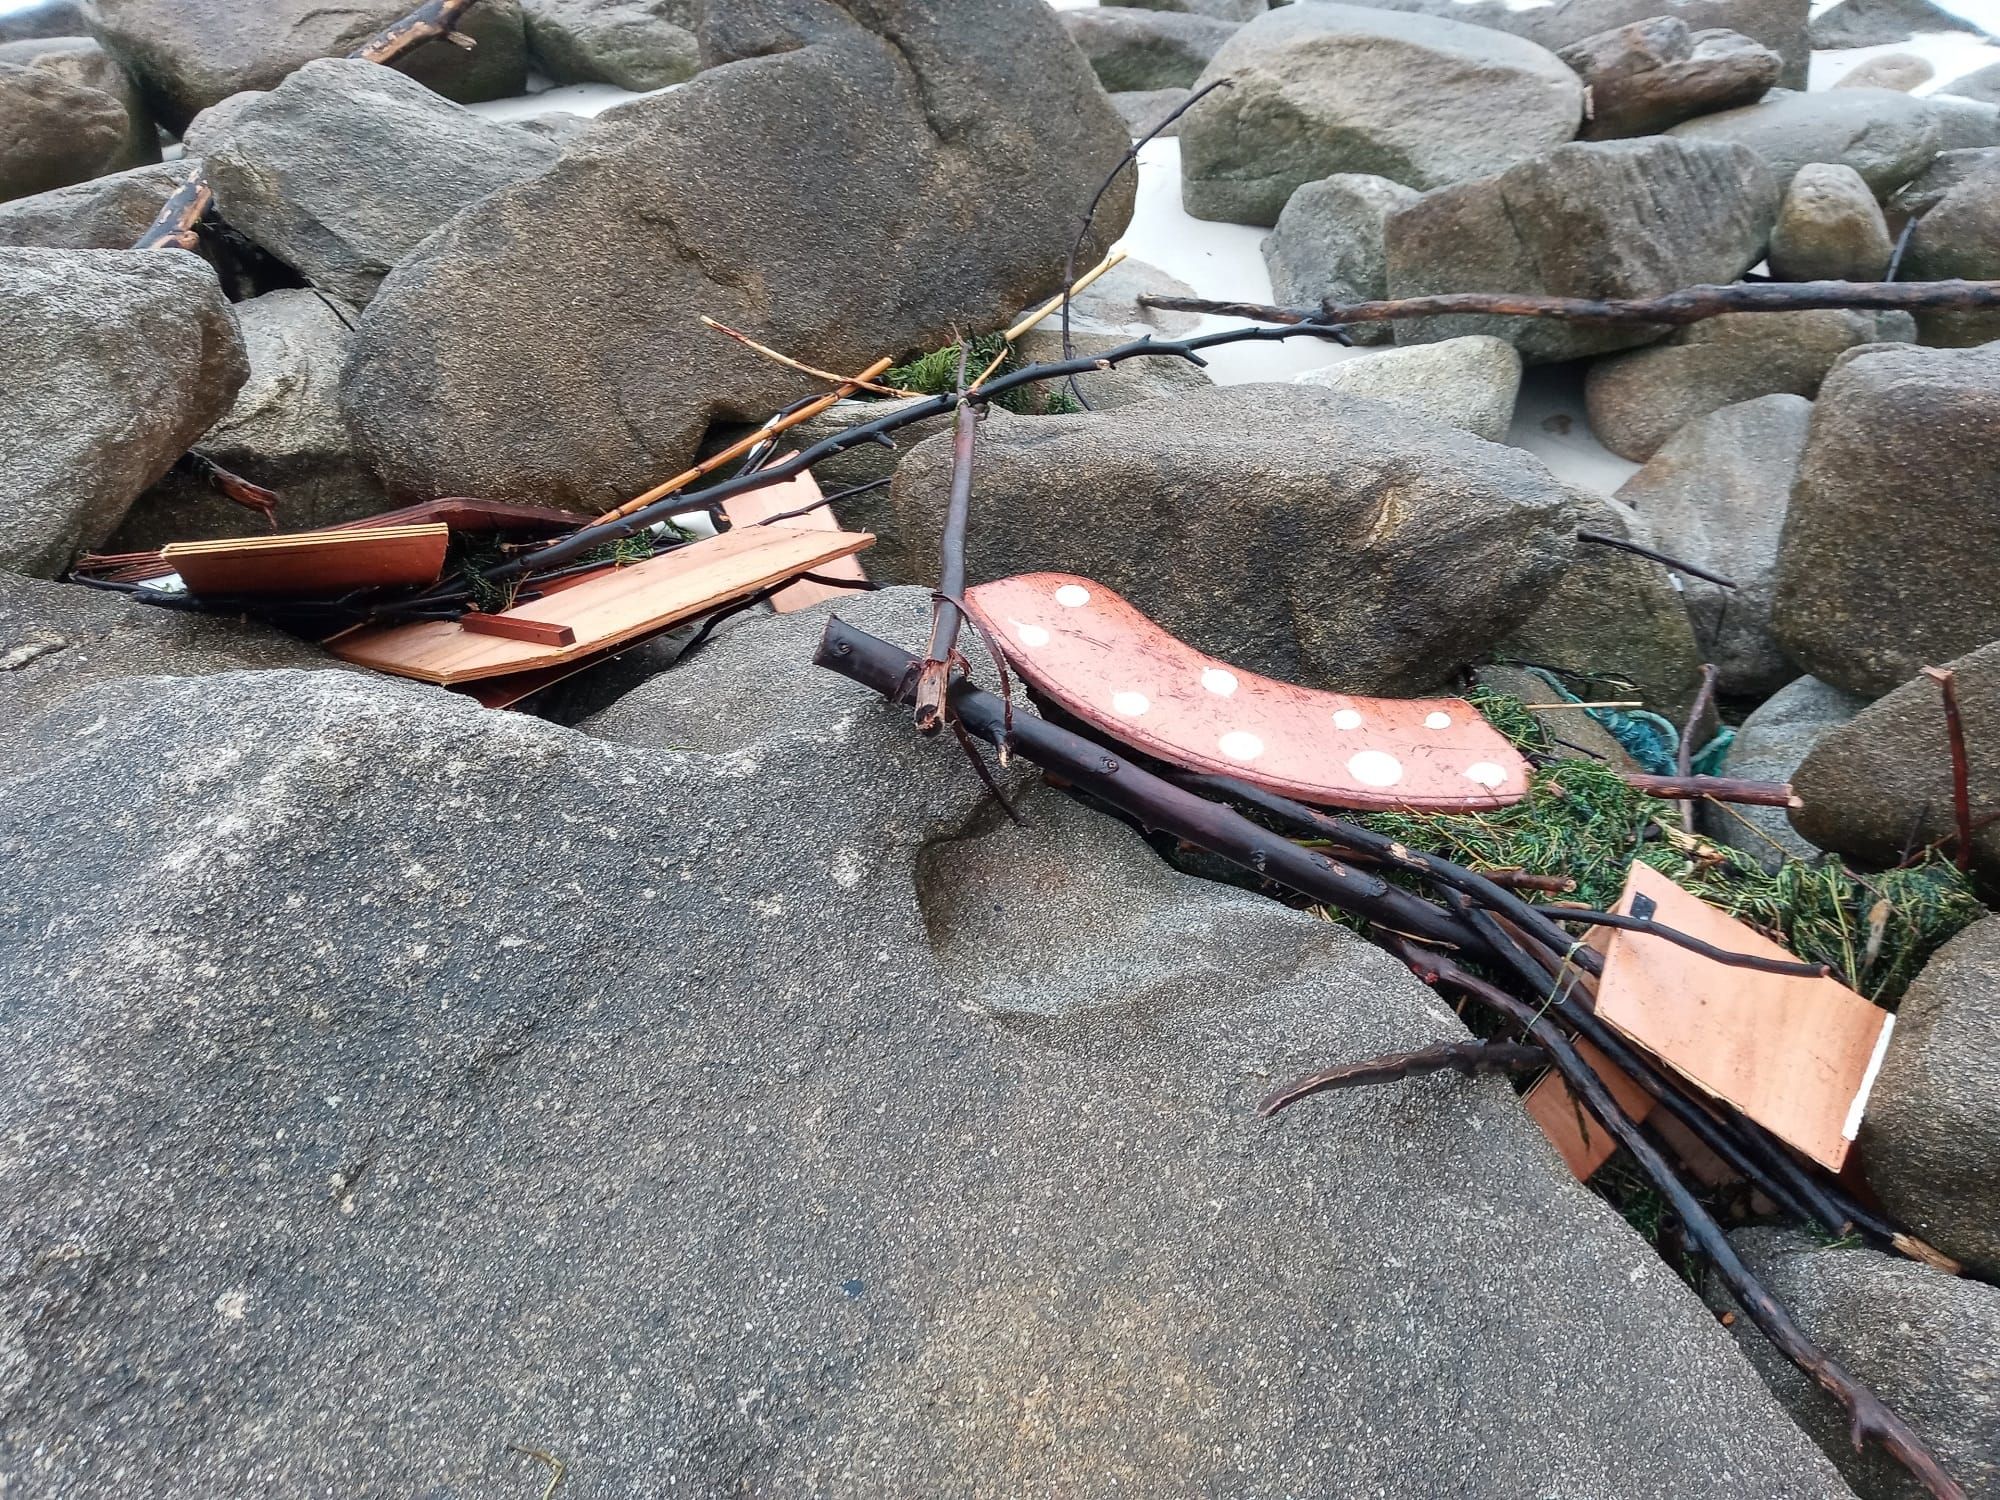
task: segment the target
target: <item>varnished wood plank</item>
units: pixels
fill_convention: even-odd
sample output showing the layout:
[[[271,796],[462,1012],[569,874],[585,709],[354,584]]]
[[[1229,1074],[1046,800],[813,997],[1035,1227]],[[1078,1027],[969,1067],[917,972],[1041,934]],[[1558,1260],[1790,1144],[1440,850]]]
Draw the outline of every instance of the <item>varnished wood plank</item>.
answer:
[[[734,495],[723,502],[723,512],[734,528],[761,523],[769,517],[794,511],[821,499],[821,490],[809,471],[774,485]],[[853,591],[801,580],[778,591],[769,601],[774,613],[793,612],[851,595]],[[778,523],[802,529],[838,531],[841,526],[829,507],[821,507]],[[816,571],[832,577],[866,581],[860,562],[851,556],[835,559]]]
[[[443,569],[449,532],[444,524],[436,523],[385,529],[356,529],[169,544],[160,555],[195,595],[275,597],[329,596],[365,588],[412,587],[434,583]]]
[[[526,641],[545,646],[562,647],[575,644],[575,632],[571,626],[474,611],[460,617],[458,622],[465,631]]]

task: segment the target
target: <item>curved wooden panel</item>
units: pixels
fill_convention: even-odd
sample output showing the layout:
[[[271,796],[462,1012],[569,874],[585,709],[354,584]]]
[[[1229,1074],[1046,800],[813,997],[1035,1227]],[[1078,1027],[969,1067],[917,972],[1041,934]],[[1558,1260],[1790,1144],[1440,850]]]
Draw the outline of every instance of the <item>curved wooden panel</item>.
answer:
[[[1170,635],[1104,585],[1067,574],[1035,573],[976,586],[965,599],[1016,672],[1071,713],[1151,755],[1191,769],[1229,775],[1311,803],[1361,808],[1466,811],[1504,806],[1526,795],[1529,767],[1509,743],[1463,699],[1378,699],[1317,691],[1263,677],[1201,654]]]

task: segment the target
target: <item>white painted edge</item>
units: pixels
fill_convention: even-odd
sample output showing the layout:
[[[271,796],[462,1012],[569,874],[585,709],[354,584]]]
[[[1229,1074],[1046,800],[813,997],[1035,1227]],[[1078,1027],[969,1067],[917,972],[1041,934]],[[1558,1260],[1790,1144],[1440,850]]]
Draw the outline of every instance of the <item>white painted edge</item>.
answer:
[[[1844,1139],[1852,1143],[1858,1136],[1866,1105],[1884,1061],[1896,1018],[1893,1013],[1885,1013],[1883,1023],[1870,1059],[1844,1122],[1842,1133]]]

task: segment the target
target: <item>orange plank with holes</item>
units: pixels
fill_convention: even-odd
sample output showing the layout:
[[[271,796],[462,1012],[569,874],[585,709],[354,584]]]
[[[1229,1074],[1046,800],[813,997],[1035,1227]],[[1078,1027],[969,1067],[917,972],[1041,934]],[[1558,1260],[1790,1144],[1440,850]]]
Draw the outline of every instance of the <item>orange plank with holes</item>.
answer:
[[[966,601],[1018,674],[1078,718],[1151,755],[1199,771],[1231,776],[1308,802],[1351,807],[1471,811],[1507,805],[1526,795],[1529,767],[1511,744],[1462,699],[1393,700],[1329,693],[1273,680],[1206,656],[1166,633],[1115,592],[1091,579],[1037,572],[969,589]]]

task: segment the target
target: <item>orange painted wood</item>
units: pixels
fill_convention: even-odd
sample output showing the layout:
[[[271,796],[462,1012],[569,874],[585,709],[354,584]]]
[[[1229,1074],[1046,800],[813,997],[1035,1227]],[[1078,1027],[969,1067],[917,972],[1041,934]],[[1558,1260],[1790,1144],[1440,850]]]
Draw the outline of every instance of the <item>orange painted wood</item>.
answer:
[[[267,597],[318,597],[367,588],[420,586],[435,582],[442,572],[450,530],[442,522],[408,526],[342,529],[168,544],[160,555],[195,595],[237,595]]]
[[[768,517],[793,511],[821,499],[822,491],[809,472],[770,486],[744,492],[723,501],[723,512],[733,527],[749,526],[763,521]],[[775,613],[800,611],[826,601],[852,596],[853,592],[803,580],[779,591],[768,601]],[[840,530],[839,521],[826,506],[778,523],[803,529]],[[817,570],[827,576],[866,581],[866,575],[855,557],[838,558]]]
[[[549,646],[465,630],[458,621],[418,621],[354,631],[329,643],[330,651],[348,661],[398,675],[450,685],[545,668],[596,653],[698,616],[873,544],[872,534],[802,530],[774,525],[725,532],[629,566],[607,569],[569,587],[504,612],[504,618],[567,626],[574,635],[568,646]]]
[[[1526,795],[1529,766],[1469,703],[1459,699],[1393,700],[1321,692],[1266,678],[1201,654],[1168,634],[1113,591],[1091,580],[1058,573],[1034,573],[969,589],[966,601],[1016,672],[1075,716],[1158,758],[1199,771],[1229,775],[1305,801],[1336,806],[1464,811],[1504,806]]]
[[[1893,1017],[1833,979],[1796,977],[1725,966],[1646,933],[1612,931],[1596,1003],[1599,1017],[1705,1090],[1726,1101],[1829,1170],[1839,1171],[1850,1149]],[[1793,958],[1782,946],[1692,895],[1663,874],[1635,862],[1618,909],[1630,913],[1636,896],[1655,903],[1654,920],[1727,950],[1775,958]]]
[[[560,647],[574,644],[575,634],[571,626],[473,611],[460,616],[458,623],[467,631],[527,641],[548,646]]]
[[[1560,1075],[1551,1068],[1523,1097],[1524,1106],[1579,1181],[1587,1181],[1618,1148],[1608,1132],[1575,1098]],[[1655,1105],[1650,1095],[1587,1040],[1577,1039],[1574,1044],[1579,1054],[1599,1076],[1621,1109],[1636,1123],[1648,1117]]]

